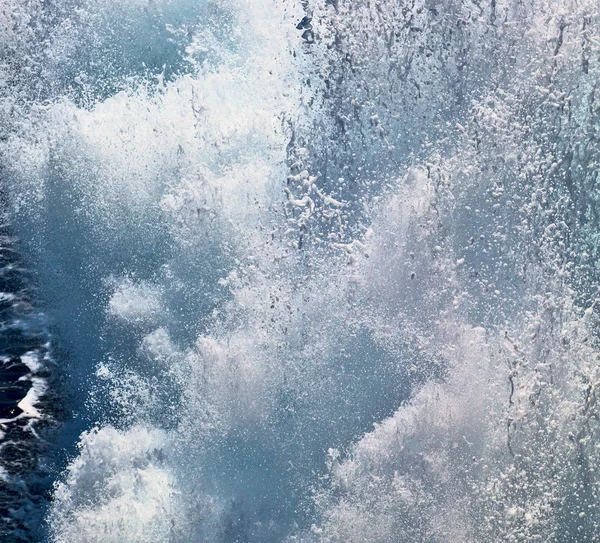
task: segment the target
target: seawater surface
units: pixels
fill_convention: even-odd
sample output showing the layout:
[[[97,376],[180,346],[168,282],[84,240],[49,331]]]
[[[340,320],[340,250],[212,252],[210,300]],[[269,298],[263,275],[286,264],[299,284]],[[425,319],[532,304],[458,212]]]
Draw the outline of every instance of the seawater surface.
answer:
[[[481,543],[513,541],[575,543],[600,541],[599,326],[600,8],[593,0],[6,0],[0,7],[0,180],[5,215],[1,243],[4,272],[28,279],[3,288],[1,359],[0,513],[5,540],[57,543]]]

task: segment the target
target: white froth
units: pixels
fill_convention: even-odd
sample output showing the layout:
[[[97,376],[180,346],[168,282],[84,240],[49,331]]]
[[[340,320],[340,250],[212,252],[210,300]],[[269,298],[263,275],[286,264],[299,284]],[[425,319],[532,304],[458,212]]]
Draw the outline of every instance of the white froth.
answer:
[[[125,322],[136,323],[143,323],[154,322],[160,318],[163,308],[161,298],[161,291],[155,286],[143,282],[136,284],[129,280],[124,280],[115,291],[111,297],[108,304],[108,312],[110,316],[117,318]]]
[[[35,407],[41,397],[47,390],[47,384],[44,379],[37,377],[29,377],[28,375],[27,379],[31,379],[32,386],[28,391],[25,397],[18,403],[18,407],[23,411],[22,416],[33,418],[41,418],[42,416],[39,410]]]
[[[70,466],[67,479],[56,487],[56,505],[52,513],[54,524],[54,541],[61,542],[85,541],[91,543],[116,543],[120,542],[159,543],[169,540],[172,528],[172,519],[176,517],[177,500],[172,478],[164,464],[166,435],[159,430],[136,427],[124,432],[109,427],[82,434],[79,447],[80,454]]]
[[[28,352],[21,356],[21,361],[29,368],[31,372],[38,372],[44,366],[40,360],[40,355],[37,351]]]

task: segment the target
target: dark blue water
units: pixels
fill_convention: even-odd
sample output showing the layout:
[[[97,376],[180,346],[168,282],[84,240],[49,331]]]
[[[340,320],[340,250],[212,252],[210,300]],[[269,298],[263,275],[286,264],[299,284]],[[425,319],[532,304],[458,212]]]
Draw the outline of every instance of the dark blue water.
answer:
[[[51,339],[44,314],[40,309],[31,273],[24,267],[19,254],[19,244],[4,213],[0,230],[0,416],[0,464],[2,468],[0,487],[0,532],[3,541],[12,542],[31,541],[39,532],[54,476],[49,459],[57,453],[49,442],[60,416],[60,405],[56,405],[56,377],[58,373],[51,349]],[[54,384],[54,390],[49,390],[50,384]]]

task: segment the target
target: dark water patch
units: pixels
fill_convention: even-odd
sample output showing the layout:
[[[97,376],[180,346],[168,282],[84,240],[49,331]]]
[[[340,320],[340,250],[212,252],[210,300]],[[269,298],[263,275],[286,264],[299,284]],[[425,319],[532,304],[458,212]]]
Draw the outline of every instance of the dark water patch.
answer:
[[[20,264],[16,245],[18,241],[9,235],[9,226],[5,222],[0,227],[0,540],[7,543],[39,541],[44,509],[51,485],[53,471],[48,460],[51,453],[51,436],[58,425],[58,403],[52,394],[48,393],[55,378],[50,347],[50,337],[45,325],[44,318],[33,300],[34,289],[26,270]]]

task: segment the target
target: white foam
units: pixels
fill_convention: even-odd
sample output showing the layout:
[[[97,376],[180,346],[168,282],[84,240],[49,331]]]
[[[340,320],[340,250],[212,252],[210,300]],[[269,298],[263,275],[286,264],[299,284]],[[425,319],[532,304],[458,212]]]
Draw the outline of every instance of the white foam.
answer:
[[[52,515],[54,531],[54,541],[63,542],[86,541],[92,543],[115,543],[124,541],[158,543],[170,540],[173,533],[173,519],[177,517],[178,500],[172,477],[165,466],[165,455],[166,435],[159,430],[136,427],[124,432],[108,427],[84,433],[79,444],[80,455],[71,463],[66,481],[57,485],[55,493],[55,505]]]
[[[47,389],[47,384],[44,379],[37,377],[27,377],[32,381],[32,386],[28,391],[26,395],[18,404],[18,407],[24,412],[19,416],[24,416],[30,418],[40,418],[44,415],[35,407]]]
[[[29,369],[32,373],[39,372],[43,368],[43,364],[40,360],[40,353],[36,351],[30,351],[21,356],[21,360]]]
[[[4,292],[0,292],[0,302],[11,302],[18,298],[15,294],[11,293]]]
[[[108,303],[108,314],[125,322],[136,323],[152,323],[161,317],[162,310],[161,291],[155,286],[144,282],[134,283],[130,279],[126,279],[121,282],[112,295]]]
[[[177,349],[172,342],[167,331],[163,328],[159,328],[144,337],[141,343],[141,351],[152,359],[166,362],[177,353]]]

